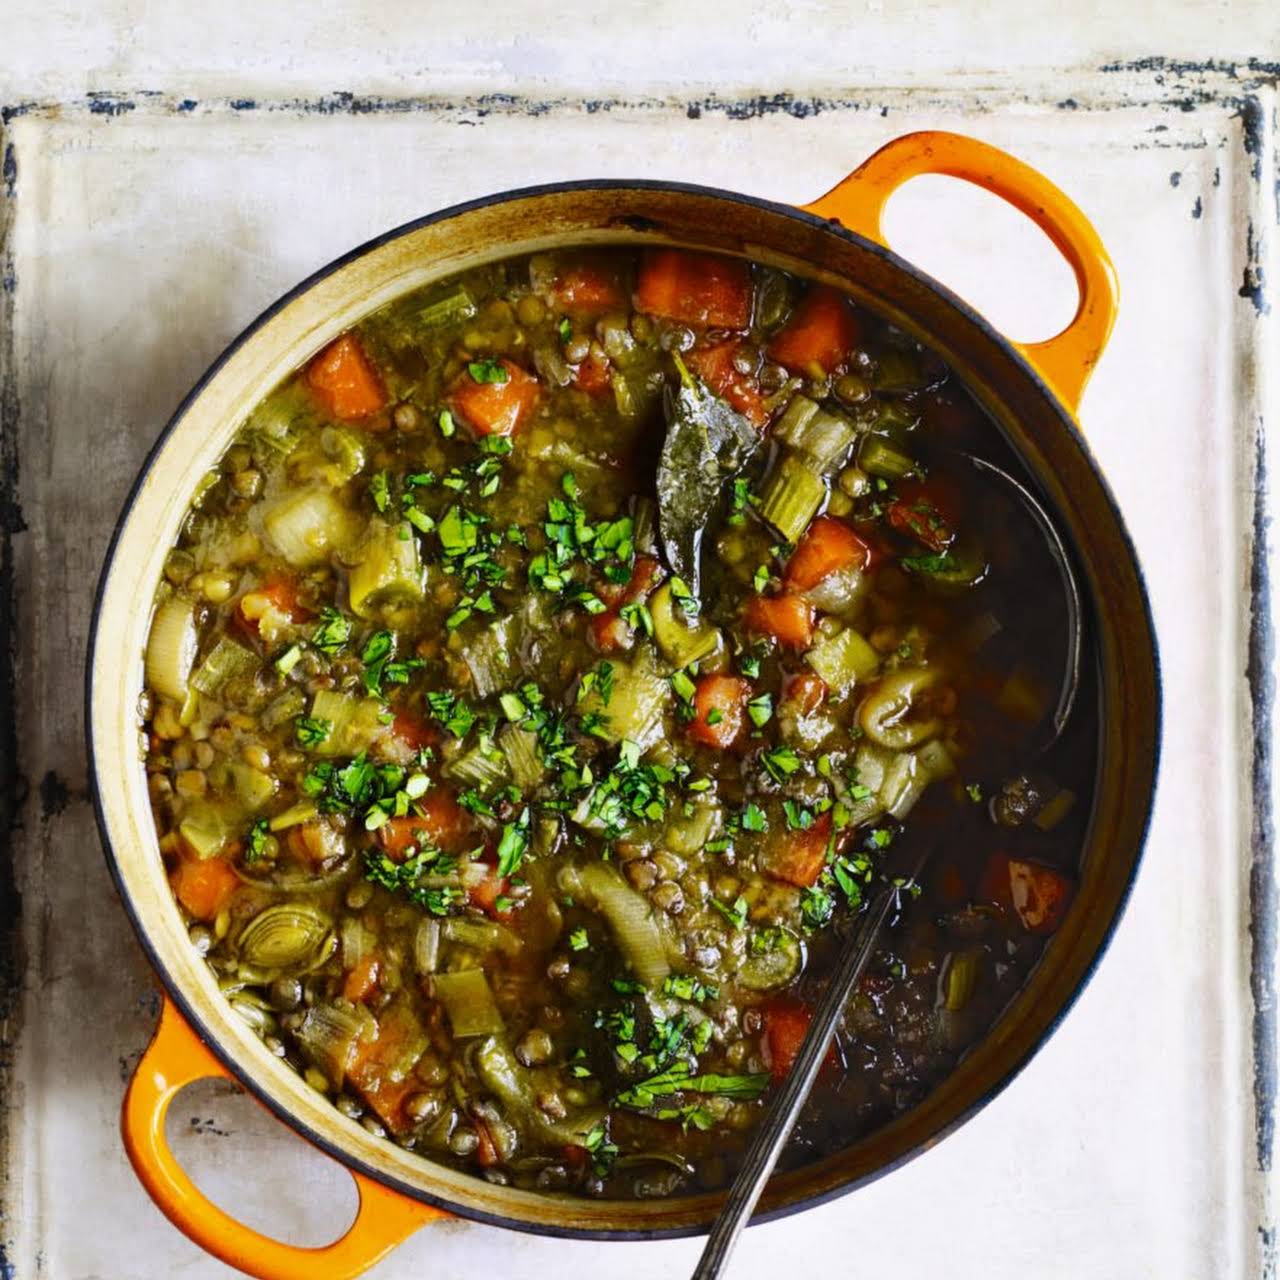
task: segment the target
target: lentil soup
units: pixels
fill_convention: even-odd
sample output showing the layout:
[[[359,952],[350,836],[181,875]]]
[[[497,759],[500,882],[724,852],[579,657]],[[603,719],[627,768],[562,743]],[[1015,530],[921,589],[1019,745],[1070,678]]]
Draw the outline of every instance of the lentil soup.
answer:
[[[333,342],[257,406],[195,498],[155,599],[142,704],[150,796],[175,899],[227,999],[281,1060],[373,1134],[501,1184],[598,1196],[651,1198],[724,1185],[804,1034],[825,967],[910,828],[935,827],[942,845],[920,884],[902,883],[898,911],[854,1000],[783,1163],[794,1166],[855,1141],[921,1100],[987,1031],[1027,976],[1068,905],[1091,798],[1098,724],[1083,710],[1034,774],[1019,772],[1019,752],[1052,710],[1067,623],[1052,564],[1006,497],[945,460],[959,448],[1016,468],[1000,438],[938,358],[834,290],[746,261],[672,249],[592,250],[502,261],[397,299]]]

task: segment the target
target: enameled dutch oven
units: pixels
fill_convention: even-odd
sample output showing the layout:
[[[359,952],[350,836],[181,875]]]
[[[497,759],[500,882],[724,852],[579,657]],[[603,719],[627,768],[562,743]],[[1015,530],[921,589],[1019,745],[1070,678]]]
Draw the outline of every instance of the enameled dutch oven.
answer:
[[[197,482],[215,463],[246,414],[277,382],[359,318],[409,289],[490,260],[574,243],[674,243],[745,256],[830,282],[937,350],[982,402],[1039,483],[1076,555],[1095,620],[1101,711],[1096,795],[1077,899],[1032,977],[991,1033],[923,1103],[862,1142],[810,1166],[775,1177],[761,1204],[761,1217],[776,1217],[849,1191],[930,1147],[1004,1087],[1048,1035],[1087,980],[1116,923],[1137,867],[1153,795],[1159,730],[1159,692],[1154,631],[1140,573],[1124,524],[1073,417],[1082,389],[1109,336],[1118,302],[1113,270],[1096,233],[1073,203],[1036,171],[986,144],[945,133],[916,133],[891,142],[825,196],[800,210],[720,190],[657,182],[585,181],[513,191],[464,204],[410,223],[350,253],[299,286],[250,326],[220,357],[170,421],[129,497],[103,571],[95,611],[87,688],[91,770],[108,862],[128,912],[168,994],[158,1030],[129,1087],[123,1115],[124,1140],[135,1170],[160,1208],[195,1242],[235,1267],[262,1278],[357,1276],[423,1223],[448,1214],[540,1233],[615,1239],[655,1238],[705,1232],[718,1206],[718,1196],[703,1194],[649,1202],[590,1201],[516,1190],[438,1166],[373,1137],[339,1112],[270,1054],[227,1004],[190,942],[164,875],[139,754],[138,703],[152,594]],[[240,1224],[200,1195],[164,1142],[164,1118],[171,1099],[187,1083],[211,1075],[237,1079],[287,1124],[352,1170],[361,1205],[348,1234],[327,1248],[301,1249],[270,1240]],[[1068,259],[1081,299],[1073,321],[1056,338],[1026,346],[1007,341],[955,296],[884,247],[879,216],[893,190],[925,172],[962,178],[997,194],[1035,220]]]

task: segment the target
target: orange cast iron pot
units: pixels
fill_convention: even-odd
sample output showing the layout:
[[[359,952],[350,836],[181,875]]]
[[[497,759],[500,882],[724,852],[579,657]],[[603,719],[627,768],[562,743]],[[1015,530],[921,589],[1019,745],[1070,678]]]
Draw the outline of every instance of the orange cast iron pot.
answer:
[[[1080,395],[1111,331],[1118,300],[1113,270],[1098,237],[1079,209],[1041,174],[988,145],[952,134],[919,132],[891,142],[823,197],[801,210],[719,190],[655,182],[576,182],[500,194],[422,218],[352,252],[283,297],[228,348],[175,414],[143,468],[116,529],[96,601],[87,689],[91,775],[106,854],[126,908],[168,994],[158,1031],[134,1074],[123,1108],[124,1142],[139,1177],[164,1213],[197,1244],[236,1268],[265,1280],[357,1276],[424,1223],[447,1214],[547,1234],[619,1240],[704,1233],[720,1202],[708,1193],[644,1202],[595,1201],[495,1186],[378,1140],[340,1113],[270,1054],[230,1008],[190,942],[165,878],[139,756],[137,706],[152,595],[198,479],[215,463],[249,410],[280,380],[361,317],[407,290],[486,261],[571,244],[680,244],[741,255],[836,285],[940,353],[989,412],[1048,501],[1076,558],[1093,617],[1101,726],[1094,802],[1075,903],[1030,979],[989,1035],[922,1104],[846,1150],[773,1178],[759,1216],[776,1217],[851,1190],[931,1147],[1003,1087],[1049,1034],[1087,979],[1116,924],[1137,867],[1153,794],[1159,731],[1159,685],[1151,616],[1136,559],[1117,509],[1073,418]],[[1079,308],[1066,330],[1048,341],[1023,346],[1004,339],[960,300],[884,247],[879,218],[889,196],[910,177],[926,173],[957,176],[999,195],[1036,221],[1067,259],[1079,283]],[[339,1241],[317,1250],[292,1247],[252,1231],[209,1202],[183,1172],[165,1143],[164,1114],[178,1089],[208,1075],[237,1080],[286,1123],[350,1169],[361,1193],[356,1221]]]

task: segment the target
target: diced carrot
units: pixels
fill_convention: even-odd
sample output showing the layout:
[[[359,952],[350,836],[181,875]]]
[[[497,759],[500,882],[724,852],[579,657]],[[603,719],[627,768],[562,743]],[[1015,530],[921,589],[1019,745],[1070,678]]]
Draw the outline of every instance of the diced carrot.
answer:
[[[695,718],[688,725],[689,735],[697,741],[714,748],[727,749],[738,739],[742,732],[746,718],[746,705],[752,690],[751,683],[738,677],[723,675],[707,675],[698,679],[694,695]]]
[[[379,842],[393,861],[402,861],[411,848],[420,849],[424,843],[452,852],[460,851],[470,836],[471,822],[469,815],[459,804],[451,792],[441,787],[429,789],[416,803],[420,813],[388,820],[376,831]]]
[[[633,602],[645,596],[656,587],[661,579],[661,566],[656,557],[646,554],[636,555],[628,583],[603,583],[598,589],[598,594],[611,607]]]
[[[834,517],[823,515],[812,521],[787,564],[783,580],[785,587],[797,591],[809,590],[832,574],[850,567],[865,568],[870,557],[870,550],[865,542],[844,522]]]
[[[783,692],[784,701],[795,704],[797,710],[801,716],[812,714],[821,706],[828,692],[827,683],[814,673],[804,672],[789,676],[786,680]]]
[[[936,507],[924,501],[911,502],[895,501],[889,505],[886,511],[886,518],[893,528],[906,536],[911,537],[936,553],[944,552],[953,540],[953,534]]]
[[[507,893],[509,886],[508,878],[498,875],[496,866],[490,866],[485,877],[467,888],[468,902],[483,911],[493,919],[501,921],[510,920],[512,912],[498,908],[498,899]]]
[[[752,307],[752,287],[750,269],[744,261],[706,253],[666,248],[646,251],[641,260],[635,302],[637,310],[693,325],[742,330],[749,326]]]
[[[286,851],[297,861],[318,870],[331,862],[344,851],[344,838],[328,821],[314,820],[289,827],[285,840]]]
[[[781,997],[771,1001],[762,1008],[764,1023],[764,1046],[767,1063],[774,1083],[780,1083],[785,1079],[798,1056],[813,1016],[812,1010],[793,998]],[[833,1042],[823,1062],[823,1070],[838,1070],[839,1063]]]
[[[365,418],[381,410],[386,405],[386,394],[380,377],[356,335],[348,333],[335,340],[310,362],[306,374],[306,382],[331,415],[345,422]]]
[[[768,348],[768,357],[793,372],[810,372],[815,364],[823,372],[829,373],[842,363],[861,338],[861,328],[848,299],[834,288],[816,284],[796,307],[787,323],[772,340]]]
[[[554,298],[560,309],[575,314],[596,314],[604,311],[625,309],[627,300],[617,259],[605,254],[585,253],[572,261],[560,264],[551,287]]]
[[[734,357],[742,343],[738,340],[732,339],[713,346],[693,349],[685,355],[686,365],[703,380],[708,387],[756,426],[761,427],[768,421],[769,415],[755,375],[740,373],[734,365]]]
[[[354,1003],[363,1002],[377,990],[380,967],[380,960],[376,952],[369,952],[346,974],[342,992],[344,998]]]
[[[799,595],[785,593],[772,597],[756,596],[749,602],[746,613],[746,624],[754,632],[773,636],[780,644],[797,650],[807,648],[812,638],[814,619],[814,607]]]
[[[826,863],[828,846],[832,832],[830,811],[820,814],[806,830],[778,831],[771,834],[761,858],[762,869],[772,878],[799,888],[809,887],[816,883]]]
[[[594,397],[601,397],[612,394],[612,384],[610,376],[608,359],[592,354],[576,366],[573,378],[573,386]]]
[[[1024,928],[1031,932],[1041,934],[1053,932],[1059,925],[1073,896],[1074,884],[1067,876],[1052,868],[1020,859],[1010,859],[1009,864],[1010,890],[1013,908]]]
[[[391,728],[393,734],[412,751],[418,751],[438,745],[441,736],[434,727],[409,710],[401,709],[396,712]]]
[[[237,624],[252,638],[258,638],[263,618],[269,611],[279,615],[282,621],[297,623],[306,620],[311,614],[298,601],[299,586],[296,580],[282,576],[277,576],[243,594],[237,603],[234,618]]]
[[[404,1110],[404,1103],[410,1095],[421,1090],[421,1086],[405,1068],[409,1065],[405,1060],[412,1057],[421,1028],[412,1012],[402,1005],[394,1005],[379,1017],[376,1037],[368,1040],[358,1040],[347,1073],[351,1082],[389,1130],[399,1136],[413,1127]],[[393,1079],[393,1074],[399,1076],[403,1070],[403,1078]]]
[[[538,403],[540,387],[536,378],[511,361],[505,358],[497,362],[508,375],[504,382],[477,382],[469,370],[463,372],[453,384],[446,398],[446,404],[463,418],[477,434],[509,436],[518,431]]]
[[[174,895],[190,915],[197,919],[208,922],[214,920],[230,900],[240,882],[228,859],[223,857],[213,857],[200,860],[185,858],[177,865],[170,877]]]
[[[614,610],[609,610],[591,617],[588,624],[593,646],[596,651],[605,654],[621,652],[630,648],[634,639],[633,628]]]
[[[1015,914],[1024,928],[1033,933],[1050,933],[1058,926],[1074,893],[1074,885],[1071,879],[1055,869],[1021,859],[1014,859],[1003,853],[994,853],[988,859],[977,890],[977,900],[992,903]]]
[[[561,1153],[563,1158],[572,1168],[579,1169],[585,1168],[590,1159],[590,1153],[587,1148],[579,1144],[567,1144],[562,1147]]]
[[[941,477],[933,477],[925,481],[906,479],[895,484],[895,499],[887,508],[886,517],[890,525],[900,533],[913,538],[935,552],[945,551],[952,541],[960,510],[960,495],[954,486]]]

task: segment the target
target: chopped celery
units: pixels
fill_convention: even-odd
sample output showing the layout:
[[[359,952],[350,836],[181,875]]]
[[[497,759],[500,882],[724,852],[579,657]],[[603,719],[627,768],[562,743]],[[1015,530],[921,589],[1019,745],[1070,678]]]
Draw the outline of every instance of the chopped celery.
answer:
[[[669,681],[657,674],[647,648],[628,663],[614,662],[612,686],[608,703],[603,701],[598,687],[592,689],[581,705],[583,713],[602,717],[597,733],[604,740],[615,744],[626,739],[636,743],[642,753],[662,737],[664,717],[672,696]]]
[[[253,812],[259,809],[274,796],[276,789],[275,780],[269,775],[243,762],[236,761],[231,763],[231,772],[237,799],[246,810]]]
[[[374,521],[371,525],[360,559],[349,571],[348,586],[352,611],[362,618],[372,617],[378,605],[411,603],[421,598],[424,590],[424,577],[418,550],[418,542],[405,525]]]
[[[329,729],[325,737],[311,748],[315,754],[325,756],[347,756],[356,755],[370,747],[375,739],[385,732],[386,727],[382,722],[382,705],[378,700],[322,689],[314,693],[310,711],[310,719],[328,722]]]
[[[511,683],[515,622],[511,616],[497,621],[474,637],[464,648],[462,655],[472,676],[476,694],[482,698],[487,698]]]
[[[202,801],[192,801],[188,806],[185,814],[179,824],[179,834],[195,858],[201,860],[213,857],[222,852],[231,834],[224,816],[209,803]]]
[[[1042,831],[1049,831],[1058,825],[1067,815],[1074,805],[1076,798],[1075,793],[1066,789],[1061,789],[1032,817],[1033,824]]]
[[[1024,668],[1018,668],[1006,679],[995,699],[996,705],[1005,715],[1029,724],[1037,723],[1048,711],[1048,697],[1041,682]]]
[[[445,772],[452,778],[485,792],[504,784],[509,776],[507,757],[488,735],[482,735],[475,745],[452,760],[446,767]]]
[[[303,714],[306,704],[306,698],[304,692],[296,686],[290,686],[264,708],[259,717],[264,728],[272,729]]]
[[[847,628],[834,636],[821,641],[807,652],[806,659],[812,669],[835,694],[842,694],[859,681],[865,680],[879,668],[880,656],[854,628]]]
[[[887,812],[898,820],[904,818],[919,798],[931,780],[926,771],[920,767],[917,756],[910,752],[902,752],[892,758],[887,767],[881,788],[880,797]]]
[[[819,413],[819,405],[813,400],[802,394],[796,394],[790,399],[785,410],[773,428],[772,435],[788,443],[794,443],[795,438],[802,433],[812,418]]]
[[[956,1012],[965,1007],[975,990],[980,972],[983,952],[976,950],[968,950],[952,954],[948,965],[944,982],[944,1003],[947,1010]]]
[[[246,674],[260,666],[257,654],[224,634],[193,674],[189,682],[197,691],[211,697],[216,696],[227,682],[234,677]]]
[[[787,452],[782,454],[765,480],[759,506],[760,515],[786,542],[797,543],[820,508],[828,494],[822,477],[797,453]]]
[[[670,583],[665,583],[650,597],[649,608],[654,630],[654,638],[663,654],[675,669],[683,669],[712,655],[724,644],[721,630],[705,620],[691,626],[684,612],[676,607]]]
[[[433,979],[435,997],[444,1005],[453,1034],[457,1039],[486,1035],[502,1034],[506,1028],[484,971],[476,968],[452,973],[436,974]]]
[[[889,480],[905,478],[917,470],[915,460],[895,447],[882,436],[869,434],[864,436],[858,451],[858,467],[869,475]]]
[[[507,759],[513,781],[523,790],[530,790],[540,783],[545,773],[545,768],[537,749],[537,735],[517,724],[508,724],[501,729],[497,736],[498,744]]]
[[[653,552],[657,545],[657,516],[656,505],[652,499],[646,496],[639,496],[635,499],[633,511],[633,543],[638,552],[647,553]]]
[[[472,948],[477,951],[500,951],[509,956],[518,954],[524,945],[522,939],[510,929],[497,922],[476,920],[463,917],[451,917],[444,921],[442,927],[444,936],[448,941]]]
[[[468,319],[475,314],[475,305],[467,288],[462,285],[458,285],[435,297],[420,309],[417,315],[418,324],[425,328],[440,327],[453,322]]]
[[[723,818],[721,807],[712,801],[704,800],[693,805],[691,814],[686,815],[681,807],[677,807],[668,819],[663,835],[664,847],[679,855],[691,856],[700,853],[708,842],[716,837],[722,828]]]
[[[296,802],[296,803],[272,817],[268,824],[270,831],[276,832],[311,821],[318,815],[317,805],[308,800]]]
[[[855,429],[846,419],[815,406],[812,412],[801,410],[793,415],[791,405],[773,434],[809,459],[816,470],[825,474],[838,467],[847,454],[855,438]],[[794,397],[792,405],[805,397]]]
[[[310,567],[325,563],[331,552],[350,545],[356,530],[356,517],[328,489],[308,488],[289,494],[274,505],[264,516],[264,530],[284,558],[296,567]]]
[[[800,939],[788,931],[776,928],[772,933],[769,947],[759,950],[751,948],[737,971],[735,978],[740,985],[752,991],[776,990],[788,984],[799,974],[804,962],[804,952]]]
[[[146,650],[145,673],[148,684],[158,693],[180,704],[188,697],[189,680],[198,645],[198,636],[192,602],[175,595],[163,601],[158,607],[153,618]]]

